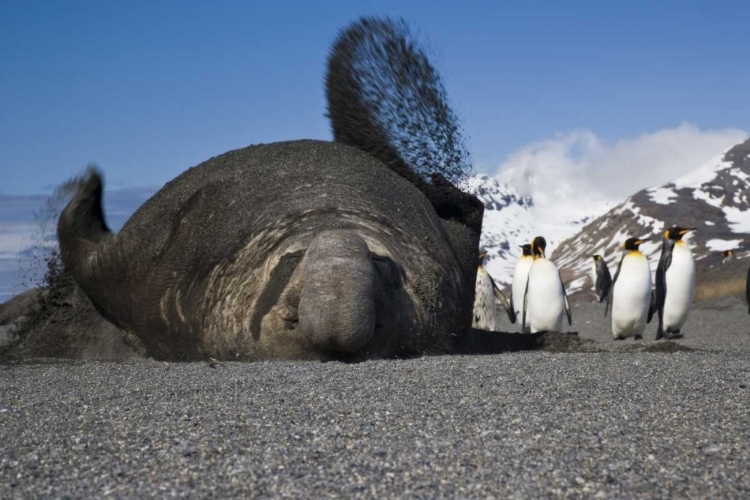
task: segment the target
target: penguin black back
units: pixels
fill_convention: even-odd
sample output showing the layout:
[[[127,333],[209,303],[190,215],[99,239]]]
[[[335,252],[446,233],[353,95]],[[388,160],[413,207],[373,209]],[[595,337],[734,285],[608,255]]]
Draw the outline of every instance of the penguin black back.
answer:
[[[595,289],[598,300],[601,303],[608,295],[612,280],[607,264],[601,255],[594,255],[592,258],[594,259],[596,268],[595,279]]]
[[[663,322],[664,305],[666,300],[666,272],[670,267],[672,259],[672,253],[676,240],[669,238],[667,230],[663,239],[662,249],[655,276],[656,292],[654,298],[654,303],[653,308],[658,314],[659,326],[658,324],[656,339],[660,339],[664,337]]]

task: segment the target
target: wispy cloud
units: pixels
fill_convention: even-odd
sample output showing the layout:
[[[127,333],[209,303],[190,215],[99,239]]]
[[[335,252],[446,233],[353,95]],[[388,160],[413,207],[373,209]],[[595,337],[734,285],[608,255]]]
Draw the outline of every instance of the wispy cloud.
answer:
[[[0,259],[6,258],[12,258],[16,256],[23,250],[32,244],[32,237],[35,227],[30,224],[14,223],[0,225]]]
[[[35,265],[33,261],[44,247],[51,247],[55,245],[55,221],[46,221],[43,214],[47,197],[42,195],[32,195],[26,196],[18,195],[0,194],[0,303],[9,296],[19,292],[27,286],[28,282],[40,279],[44,270],[44,265]],[[104,191],[104,209],[108,225],[115,231],[119,230],[136,209],[156,191],[159,187],[138,187]],[[40,227],[45,222],[49,225],[44,228]]]
[[[579,130],[533,143],[510,155],[494,172],[501,181],[511,183],[524,194],[533,194],[536,203],[549,206],[561,202],[618,202],[641,189],[666,183],[700,166],[723,150],[743,141],[749,136],[747,131],[731,128],[715,130],[702,130],[692,124],[684,123],[680,126],[609,143],[602,140],[591,130]]]

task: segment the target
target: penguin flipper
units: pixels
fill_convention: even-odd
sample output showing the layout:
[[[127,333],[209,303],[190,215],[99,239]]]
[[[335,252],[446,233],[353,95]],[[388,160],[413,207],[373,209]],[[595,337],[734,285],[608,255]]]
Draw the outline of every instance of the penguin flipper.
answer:
[[[607,297],[612,286],[612,277],[606,264],[602,258],[603,272],[602,287],[603,293],[603,297]]]
[[[511,316],[510,312],[511,310],[507,299],[504,295],[500,290],[499,288],[494,288],[494,295],[497,301],[498,300],[499,300],[508,313],[510,320]],[[512,318],[511,321],[513,321]]]
[[[493,288],[493,292],[496,300],[500,301],[500,302],[506,310],[507,314],[511,323],[515,323],[515,313],[509,303],[507,299],[495,282],[491,275],[487,272],[489,278]],[[512,294],[511,299],[512,301]]]
[[[528,277],[527,275],[527,280],[524,293],[523,307],[522,322],[522,331],[526,326],[526,318],[528,306],[528,293],[530,277],[530,271]]]
[[[565,310],[569,325],[572,326],[572,314],[569,301],[561,275],[558,270],[558,275],[560,279],[561,288],[563,293],[565,306]]]
[[[656,299],[654,290],[652,290],[651,293],[649,305],[649,309],[647,319],[647,324],[651,324],[650,323],[653,317],[653,315],[656,309],[655,305],[656,303]]]
[[[746,297],[748,304],[748,312],[750,315],[750,268],[748,268],[748,271],[746,281]]]
[[[664,337],[664,329],[663,320],[664,306],[666,299],[666,273],[671,264],[672,256],[672,247],[666,240],[663,244],[662,251],[656,273],[656,292],[654,306],[655,313],[657,310],[659,323],[657,330],[656,339],[658,340]]]
[[[514,324],[516,323],[517,317],[513,300],[513,294],[511,293],[510,299],[509,301],[508,316],[511,323]]]

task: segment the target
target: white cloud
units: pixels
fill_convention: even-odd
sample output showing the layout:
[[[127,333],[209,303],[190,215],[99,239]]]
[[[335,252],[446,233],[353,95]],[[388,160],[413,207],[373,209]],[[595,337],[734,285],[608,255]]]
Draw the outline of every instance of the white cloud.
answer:
[[[10,195],[0,194],[0,304],[9,296],[22,290],[18,288],[26,282],[23,267],[25,261],[37,259],[30,253],[34,248],[45,247],[53,247],[55,243],[56,219],[43,212],[47,196],[39,195]],[[113,231],[118,231],[134,211],[158,189],[154,187],[139,187],[105,191],[104,200],[104,209],[107,222]],[[43,265],[36,270],[39,278],[44,270]]]
[[[610,144],[601,140],[590,130],[578,130],[531,144],[512,154],[501,164],[495,173],[500,181],[510,183],[525,195],[533,195],[536,204],[547,206],[562,202],[567,203],[598,204],[602,202],[618,202],[642,189],[670,182],[705,163],[720,152],[748,138],[748,132],[738,129],[702,130],[691,124],[684,123],[677,127],[618,141]]]
[[[8,224],[0,227],[0,259],[14,258],[23,250],[33,244],[33,236],[36,228],[31,225],[25,224]]]

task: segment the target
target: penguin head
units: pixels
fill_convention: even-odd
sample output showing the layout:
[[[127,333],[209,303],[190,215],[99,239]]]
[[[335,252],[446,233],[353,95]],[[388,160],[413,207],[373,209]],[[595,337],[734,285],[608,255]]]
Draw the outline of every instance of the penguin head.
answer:
[[[487,254],[487,251],[485,250],[480,250],[480,252],[478,256],[478,266],[481,267],[483,266],[484,260]]]
[[[531,256],[532,254],[532,248],[530,244],[524,244],[519,246],[522,248],[523,255],[525,257]]]
[[[603,257],[601,255],[597,254],[596,255],[592,255],[593,260],[596,262],[597,262],[603,259]]]
[[[639,245],[648,240],[645,239],[632,238],[628,238],[623,244],[623,249],[630,251],[638,251]]]
[[[691,231],[695,231],[697,228],[685,228],[677,226],[674,226],[664,231],[663,235],[665,239],[668,239],[674,241],[680,241],[684,235]]]
[[[735,255],[733,250],[729,249],[731,250],[726,250],[722,252],[722,263],[724,263],[732,261],[735,259]]]
[[[545,238],[541,236],[536,236],[532,241],[531,245],[532,255],[536,258],[544,258],[545,256],[546,242]]]

